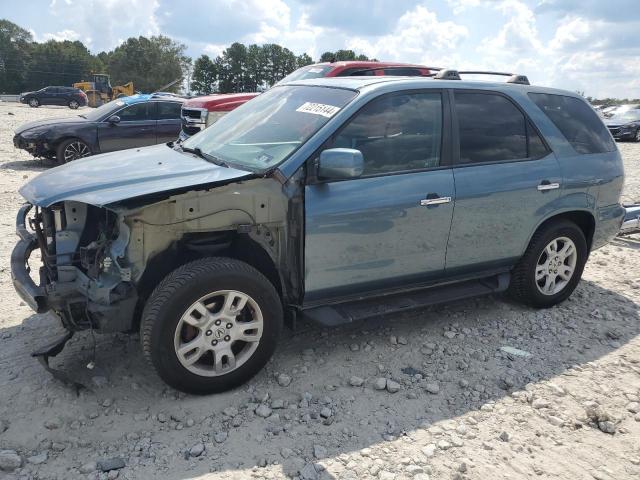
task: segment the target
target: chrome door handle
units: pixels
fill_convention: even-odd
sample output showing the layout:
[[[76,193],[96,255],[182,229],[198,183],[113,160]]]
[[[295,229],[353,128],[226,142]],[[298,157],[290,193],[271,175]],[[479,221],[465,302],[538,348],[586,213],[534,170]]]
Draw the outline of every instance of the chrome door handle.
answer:
[[[429,206],[443,204],[452,202],[451,201],[451,197],[439,197],[435,198],[429,198],[421,200],[420,203],[421,206]]]
[[[540,191],[545,191],[552,190],[560,188],[560,183],[542,183],[537,186],[537,190]]]

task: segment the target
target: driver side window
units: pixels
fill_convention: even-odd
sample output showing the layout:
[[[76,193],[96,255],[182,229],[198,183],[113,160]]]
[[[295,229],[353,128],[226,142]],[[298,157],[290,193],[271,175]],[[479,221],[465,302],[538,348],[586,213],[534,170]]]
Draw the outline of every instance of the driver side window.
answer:
[[[410,93],[398,95],[388,95],[374,100],[361,109],[335,137],[329,148],[352,148],[362,152],[364,159],[364,169],[363,176],[406,171],[420,170],[437,167],[440,163],[442,131],[442,101],[440,92],[431,93]]]
[[[126,121],[140,121],[149,120],[150,118],[148,111],[149,103],[138,103],[129,106],[121,111],[117,114],[123,122]]]

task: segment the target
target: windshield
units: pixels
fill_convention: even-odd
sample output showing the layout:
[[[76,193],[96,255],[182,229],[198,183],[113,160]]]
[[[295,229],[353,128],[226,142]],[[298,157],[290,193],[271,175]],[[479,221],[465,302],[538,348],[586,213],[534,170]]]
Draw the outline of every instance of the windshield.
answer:
[[[334,115],[356,96],[357,92],[351,90],[310,86],[282,86],[276,87],[246,103],[223,117],[208,128],[185,141],[183,145],[185,149],[200,149],[204,154],[218,159],[225,163],[254,170],[265,170],[282,162],[302,144],[322,127]]]
[[[96,121],[100,120],[111,113],[124,106],[126,104],[121,100],[113,100],[99,107],[90,110],[80,115],[82,117],[92,121]]]
[[[623,123],[627,123],[636,121],[640,121],[640,110],[628,110],[623,112],[614,114],[608,119],[611,121]]]
[[[276,85],[283,84],[288,82],[309,79],[325,77],[330,70],[332,69],[332,65],[310,65],[298,69],[286,76],[278,82],[277,81]]]

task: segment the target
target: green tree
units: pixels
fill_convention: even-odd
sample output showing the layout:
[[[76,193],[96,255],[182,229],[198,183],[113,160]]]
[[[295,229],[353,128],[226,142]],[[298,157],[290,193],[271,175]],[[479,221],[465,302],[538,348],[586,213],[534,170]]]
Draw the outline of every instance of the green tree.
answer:
[[[191,88],[198,94],[206,95],[217,91],[217,85],[219,73],[219,65],[208,56],[206,55],[201,55],[194,63],[194,67],[192,77]]]
[[[319,62],[347,61],[377,61],[374,59],[369,59],[366,55],[362,54],[357,54],[352,50],[346,50],[342,49],[335,52],[328,51],[323,53],[320,58]]]
[[[27,68],[29,63],[31,47],[33,39],[31,34],[26,30],[11,22],[5,19],[0,19],[0,92],[9,93],[19,93],[25,90],[27,77]]]
[[[188,59],[184,54],[186,48],[183,44],[161,35],[148,38],[142,36],[128,39],[108,54],[108,72],[111,76],[111,81],[113,85],[123,84],[132,81],[136,90],[147,92],[152,92],[160,88],[173,80],[184,77],[185,69],[188,64]],[[169,89],[176,92],[180,87],[180,82]]]
[[[27,82],[31,90],[50,85],[70,85],[83,79],[93,71],[97,71],[103,68],[102,62],[96,57],[92,55],[83,43],[79,41],[59,41],[51,40],[44,43],[32,43],[31,56],[27,71],[28,75]]]
[[[299,68],[308,65],[315,63],[314,62],[313,60],[308,54],[304,53],[296,57],[296,67]]]

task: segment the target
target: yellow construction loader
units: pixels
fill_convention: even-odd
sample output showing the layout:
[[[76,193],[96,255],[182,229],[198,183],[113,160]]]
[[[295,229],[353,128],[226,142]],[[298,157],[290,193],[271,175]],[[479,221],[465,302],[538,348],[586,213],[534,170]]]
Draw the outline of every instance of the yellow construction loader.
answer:
[[[129,96],[134,94],[134,89],[133,82],[118,86],[111,86],[109,74],[92,74],[93,80],[74,83],[73,87],[78,88],[84,91],[88,98],[88,105],[91,107],[97,107],[114,99],[125,96]]]

